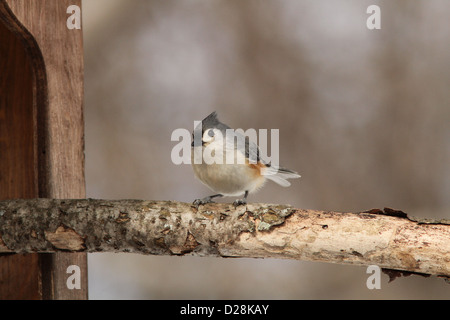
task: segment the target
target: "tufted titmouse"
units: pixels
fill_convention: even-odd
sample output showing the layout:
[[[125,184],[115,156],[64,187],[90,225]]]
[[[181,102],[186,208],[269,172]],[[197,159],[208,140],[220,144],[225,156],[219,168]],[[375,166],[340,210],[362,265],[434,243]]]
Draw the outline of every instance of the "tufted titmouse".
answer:
[[[243,194],[244,198],[234,201],[234,206],[245,205],[249,193],[255,192],[264,185],[265,181],[269,179],[284,187],[290,186],[288,179],[301,177],[296,172],[276,166],[261,159],[258,146],[247,137],[233,130],[228,126],[220,122],[217,118],[217,113],[213,112],[194,128],[191,157],[192,165],[195,175],[201,182],[217,193],[213,195],[194,201],[194,205],[200,205],[212,202],[214,198],[226,196],[239,196]]]

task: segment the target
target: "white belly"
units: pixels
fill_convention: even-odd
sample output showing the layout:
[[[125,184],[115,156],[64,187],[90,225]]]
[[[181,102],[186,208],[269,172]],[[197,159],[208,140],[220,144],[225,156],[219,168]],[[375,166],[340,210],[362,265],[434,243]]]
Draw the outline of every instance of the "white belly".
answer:
[[[194,164],[192,161],[192,166],[196,177],[212,190],[225,196],[238,196],[245,193],[247,191],[251,193],[257,190],[264,184],[265,180],[264,176],[257,174],[254,169],[245,164],[208,164],[204,163],[200,164]]]

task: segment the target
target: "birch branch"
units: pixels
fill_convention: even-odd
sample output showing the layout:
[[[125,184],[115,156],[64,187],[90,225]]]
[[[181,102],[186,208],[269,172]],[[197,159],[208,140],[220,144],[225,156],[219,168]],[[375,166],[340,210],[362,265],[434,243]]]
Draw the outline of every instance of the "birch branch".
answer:
[[[68,251],[73,252],[131,252],[158,255],[188,255],[230,257],[281,258],[358,265],[377,265],[382,268],[439,276],[446,278],[450,277],[450,224],[448,220],[434,221],[416,220],[408,217],[405,213],[387,208],[383,210],[375,209],[366,212],[346,213],[298,209],[289,206],[265,204],[250,204],[236,208],[229,204],[214,203],[197,207],[184,203],[165,201],[119,200],[114,201],[89,199],[75,200],[32,199],[0,201],[0,253],[19,253]]]

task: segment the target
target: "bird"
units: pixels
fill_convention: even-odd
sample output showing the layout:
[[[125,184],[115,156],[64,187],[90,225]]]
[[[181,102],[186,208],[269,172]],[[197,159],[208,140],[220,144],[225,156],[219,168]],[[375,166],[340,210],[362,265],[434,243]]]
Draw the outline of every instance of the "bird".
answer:
[[[191,162],[194,174],[201,182],[212,190],[215,194],[194,201],[193,205],[198,206],[213,202],[215,198],[244,196],[237,199],[232,203],[236,207],[247,204],[248,195],[257,191],[264,185],[267,179],[271,180],[284,187],[292,185],[287,179],[293,179],[301,177],[297,172],[277,166],[262,159],[258,145],[242,134],[232,129],[227,125],[219,121],[216,110],[205,118],[194,128],[191,149]]]

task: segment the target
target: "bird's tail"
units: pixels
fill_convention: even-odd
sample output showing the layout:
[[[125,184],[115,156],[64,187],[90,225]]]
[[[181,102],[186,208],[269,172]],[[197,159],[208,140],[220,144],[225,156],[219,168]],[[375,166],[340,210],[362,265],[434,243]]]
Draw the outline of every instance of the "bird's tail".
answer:
[[[273,166],[265,166],[267,167],[262,170],[261,174],[266,177],[266,178],[271,180],[284,187],[288,187],[292,184],[286,179],[293,179],[302,177],[298,174],[298,173],[288,169],[275,167]]]

